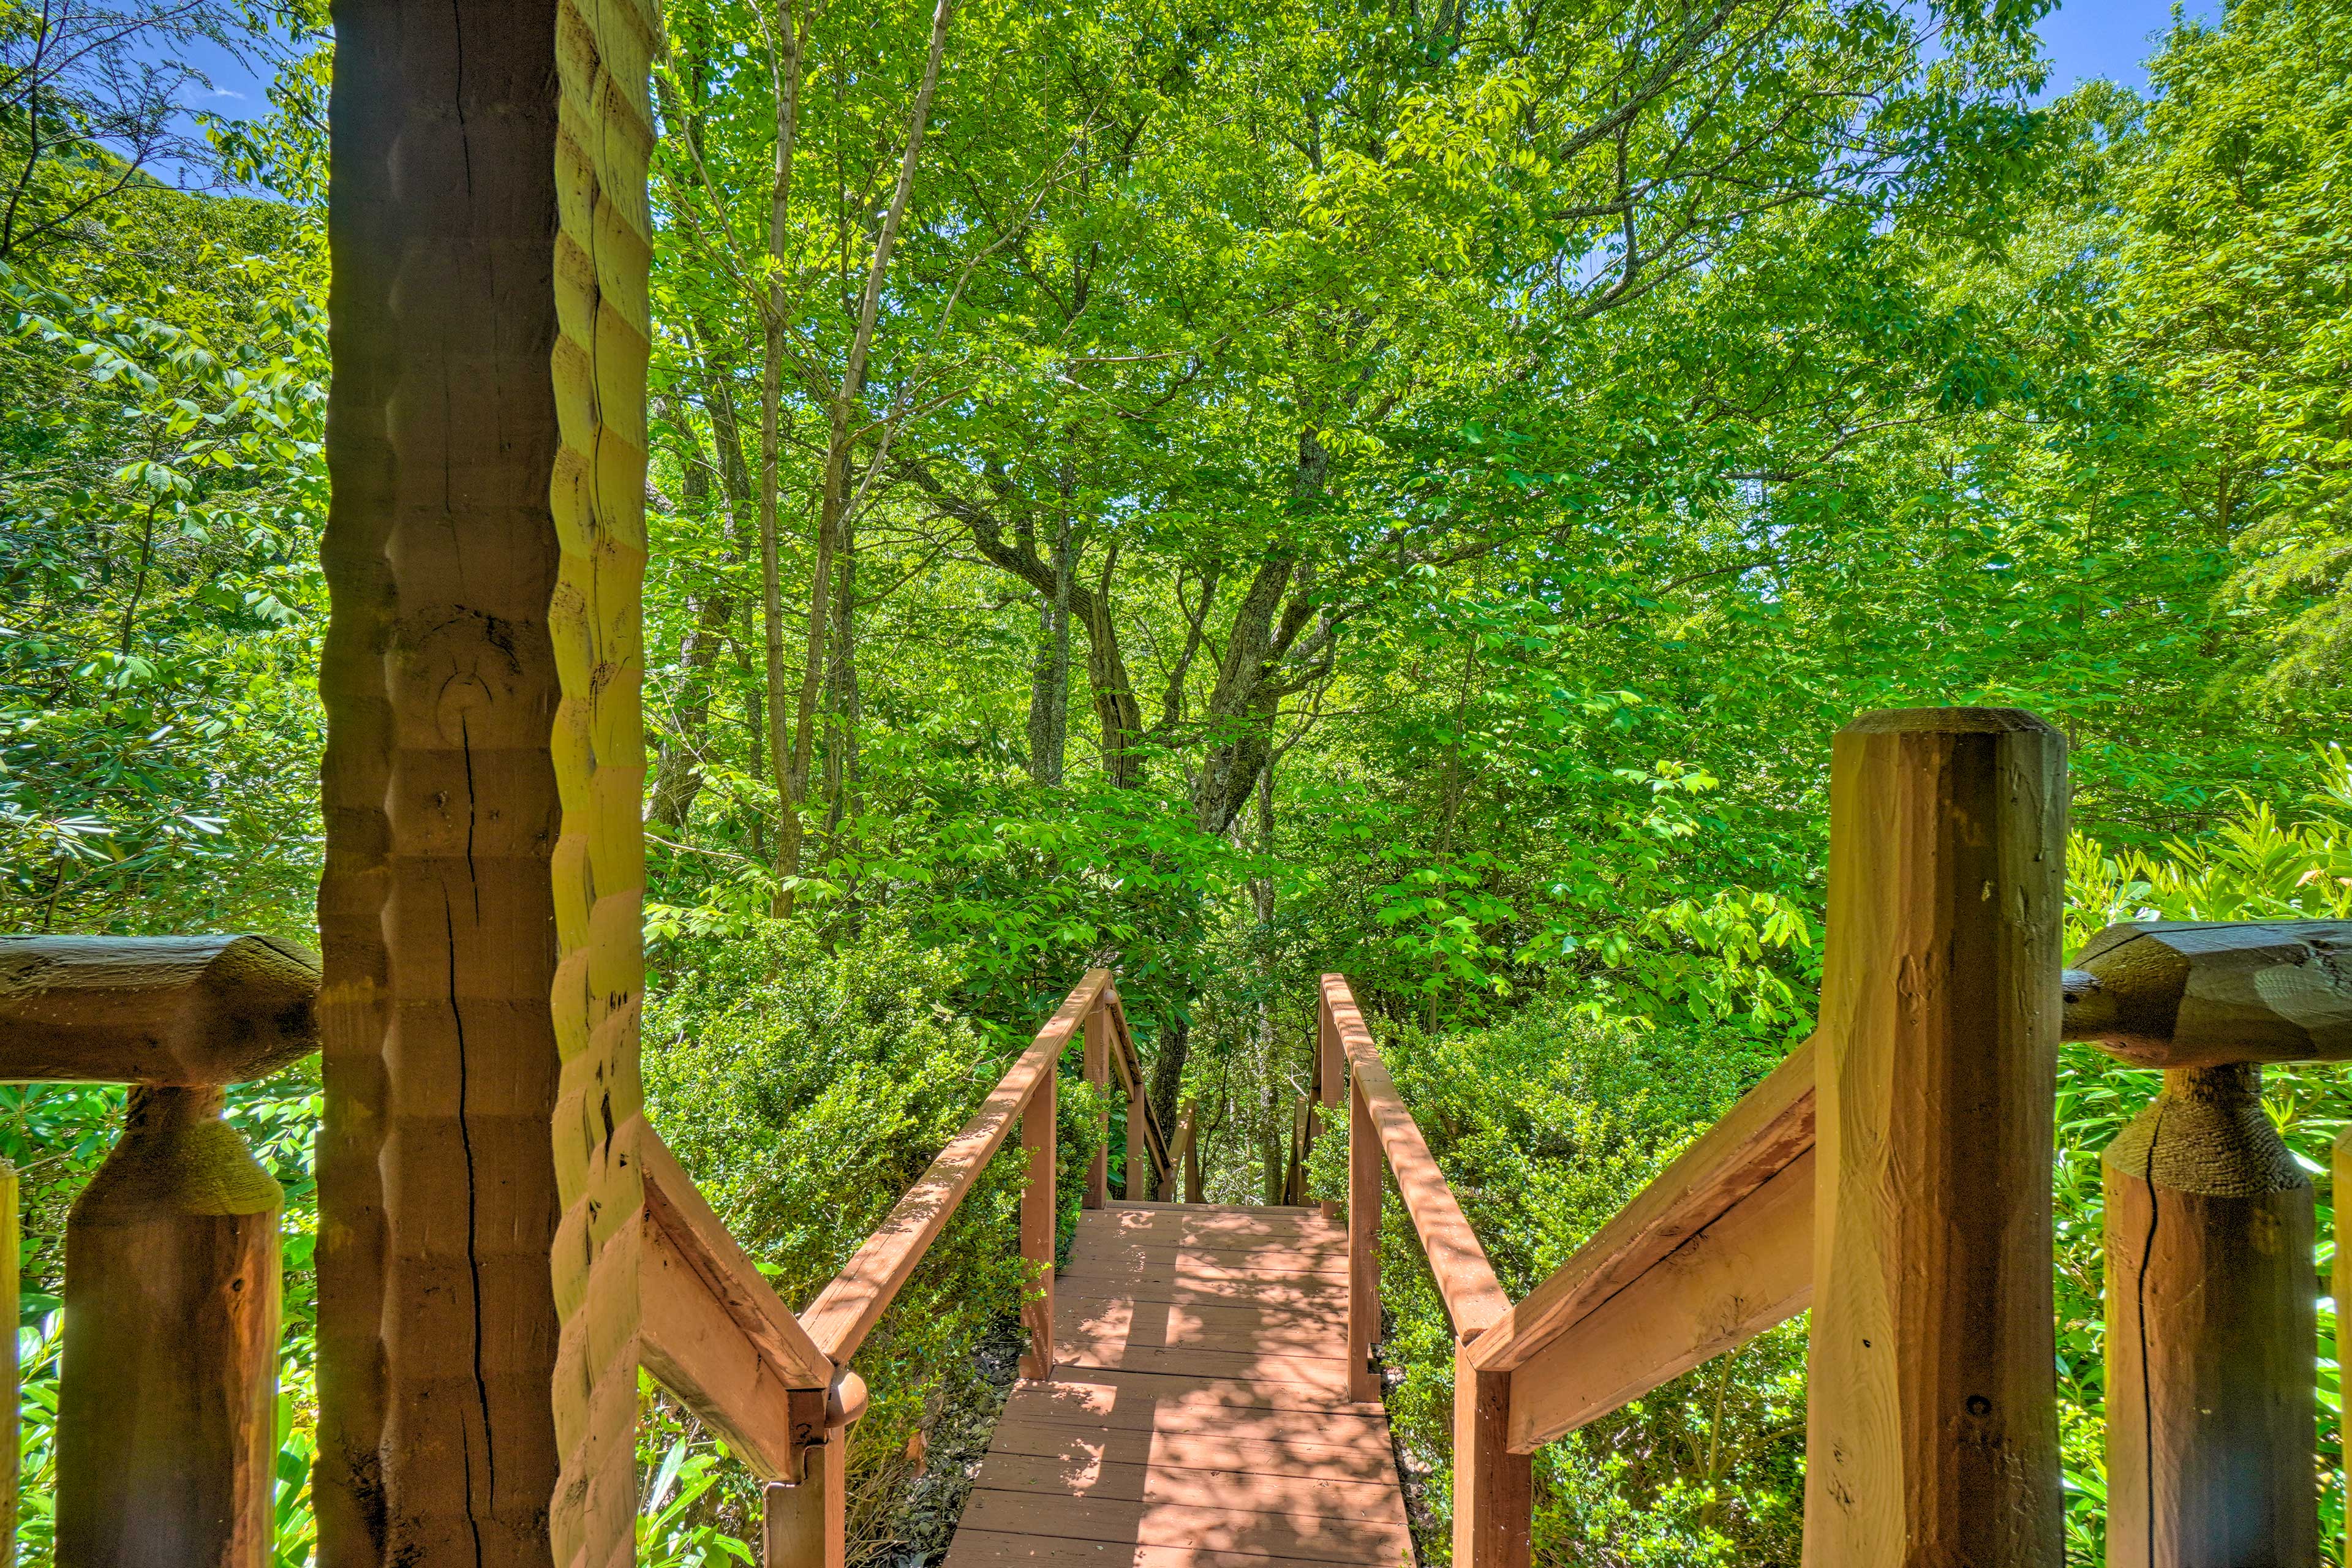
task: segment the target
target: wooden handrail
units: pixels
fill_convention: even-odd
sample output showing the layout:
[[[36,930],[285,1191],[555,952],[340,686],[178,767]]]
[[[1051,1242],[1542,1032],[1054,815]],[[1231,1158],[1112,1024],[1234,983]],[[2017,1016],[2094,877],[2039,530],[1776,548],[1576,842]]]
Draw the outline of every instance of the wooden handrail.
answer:
[[[648,1370],[766,1480],[797,1480],[802,1473],[801,1453],[824,1438],[826,1399],[837,1370],[765,1281],[656,1135],[647,1129],[639,1150],[646,1200],[642,1236],[640,1354]]]
[[[1350,1065],[1355,1094],[1360,1096],[1431,1268],[1458,1340],[1471,1342],[1508,1313],[1510,1304],[1487,1258],[1382,1063],[1344,974],[1328,973],[1321,978],[1322,1000]]]
[[[1483,1371],[1509,1372],[1529,1363],[1607,1300],[1669,1264],[1678,1251],[1811,1151],[1814,1142],[1814,1043],[1810,1039],[1800,1046],[1559,1268],[1465,1348],[1470,1363]],[[1802,1271],[1810,1279],[1810,1250],[1803,1253]]]
[[[1109,970],[1090,971],[998,1083],[977,1113],[947,1146],[800,1319],[820,1351],[836,1364],[845,1364],[921,1260],[988,1161],[1002,1145],[1038,1085],[1046,1079],[1066,1045],[1111,984]]]

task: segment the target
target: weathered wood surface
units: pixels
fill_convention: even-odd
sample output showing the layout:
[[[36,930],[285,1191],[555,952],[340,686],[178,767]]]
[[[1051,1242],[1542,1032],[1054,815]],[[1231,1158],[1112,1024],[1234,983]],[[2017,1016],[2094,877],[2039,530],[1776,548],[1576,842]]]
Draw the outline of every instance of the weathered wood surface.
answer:
[[[1585,1316],[1634,1284],[1811,1150],[1815,1139],[1815,1043],[1810,1040],[1800,1046],[1562,1266],[1466,1348],[1473,1365],[1487,1370],[1508,1370],[1532,1359]]]
[[[845,1365],[968,1192],[977,1174],[1007,1137],[1035,1089],[1052,1069],[1069,1039],[1094,1010],[1110,978],[1108,970],[1090,971],[1004,1075],[976,1114],[947,1146],[813,1304],[800,1317],[818,1348],[837,1365]]]
[[[1063,1276],[1056,1322],[1059,1366],[1055,1381],[1016,1385],[948,1554],[950,1568],[983,1568],[1001,1563],[1135,1564],[1156,1568],[1277,1568],[1288,1563],[1393,1568],[1412,1555],[1384,1411],[1348,1396],[1344,1303],[1339,1289],[1285,1284],[1280,1269],[1252,1271],[1232,1294],[1197,1300],[1167,1277],[1187,1271],[1139,1268],[1137,1241],[1186,1254],[1197,1240],[1223,1258],[1260,1246],[1286,1254],[1344,1254],[1344,1232],[1314,1211],[1113,1205],[1083,1215],[1075,1246],[1092,1261]]]
[[[1085,1021],[1082,1075],[1103,1100],[1098,1121],[1099,1138],[1086,1173],[1082,1201],[1086,1208],[1099,1208],[1108,1200],[1108,1175],[1111,1026],[1104,1009],[1098,1007],[1088,1014]]]
[[[1814,1155],[1809,1150],[1517,1366],[1512,1375],[1508,1443],[1515,1452],[1529,1453],[1805,1310],[1812,1295]]]
[[[2063,739],[2039,720],[2016,710],[1959,709],[1872,713],[1840,731],[1833,743],[1827,952],[1819,1037],[1814,1295],[1810,1356],[1804,1559],[1808,1568],[2059,1568],[2063,1554],[2055,1394],[2051,1205],[2065,794]]]
[[[2310,1568],[2319,1561],[2315,1447],[2315,1192],[2261,1105],[2259,1066],[2168,1070],[2164,1090],[2105,1151],[2108,1563],[2116,1568],[2209,1568],[2215,1564]]]
[[[258,935],[121,937],[0,935],[0,1081],[111,1081],[224,1085],[263,1078],[318,1048],[319,958],[298,946]]]
[[[2257,922],[2142,922],[2110,925],[2089,941],[2066,973],[2063,1031],[2067,1038],[2095,1040],[2121,1059],[2141,1067],[2179,1068],[2255,1062],[2352,1059],[2352,921],[2302,921]]]
[[[1458,1340],[1473,1340],[1502,1318],[1510,1305],[1477,1238],[1383,1065],[1345,977],[1332,973],[1322,977],[1322,997],[1396,1183],[1398,1193],[1421,1242]]]
[[[1349,1110],[1348,1233],[1349,1269],[1347,1356],[1354,1398],[1368,1401],[1379,1397],[1379,1379],[1371,1362],[1373,1345],[1381,1337],[1383,1321],[1381,1296],[1381,1225],[1384,1192],[1383,1163],[1369,1107],[1360,1090],[1351,1081],[1348,1093]]]
[[[0,1332],[0,1568],[14,1568],[21,1484],[20,1399],[21,1371],[15,1332]],[[0,1158],[0,1326],[19,1321],[21,1222],[17,1173],[11,1162]]]
[[[656,1136],[642,1131],[641,1161],[646,1197],[640,1285],[640,1352],[648,1370],[709,1426],[722,1435],[756,1474],[772,1481],[798,1477],[802,1447],[821,1438],[824,1394],[834,1381],[835,1368],[763,1279]]]
[[[276,1378],[279,1335],[280,1188],[222,1118],[220,1088],[145,1086],[132,1089],[122,1136],[74,1204],[66,1226],[65,1327],[57,1429],[56,1558],[71,1568],[265,1568],[269,1557],[277,1454]]]
[[[643,174],[653,135],[646,71],[659,32],[648,0],[534,0],[506,6],[337,3],[329,217],[332,376],[326,445],[331,495],[322,553],[333,603],[320,683],[327,714],[320,1017],[327,1110],[319,1142],[320,1457],[316,1487],[321,1561],[339,1565],[463,1562],[479,1568],[605,1568],[632,1547],[639,1200],[635,1166],[642,731],[637,695],[650,222]]]

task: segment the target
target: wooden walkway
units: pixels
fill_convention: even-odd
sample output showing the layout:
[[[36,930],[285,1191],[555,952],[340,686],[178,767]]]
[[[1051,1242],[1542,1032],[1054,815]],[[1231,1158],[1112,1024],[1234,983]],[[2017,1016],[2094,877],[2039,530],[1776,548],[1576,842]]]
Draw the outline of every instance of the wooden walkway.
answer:
[[[1115,1203],[1082,1215],[1068,1267],[1055,1278],[1056,1368],[1053,1380],[1016,1384],[962,1516],[945,1568],[993,1568],[1014,1563],[1068,1568],[1267,1568],[1281,1563],[1410,1568],[1414,1559],[1384,1408],[1349,1401],[1345,1359],[1347,1294],[1346,1231],[1311,1209]]]

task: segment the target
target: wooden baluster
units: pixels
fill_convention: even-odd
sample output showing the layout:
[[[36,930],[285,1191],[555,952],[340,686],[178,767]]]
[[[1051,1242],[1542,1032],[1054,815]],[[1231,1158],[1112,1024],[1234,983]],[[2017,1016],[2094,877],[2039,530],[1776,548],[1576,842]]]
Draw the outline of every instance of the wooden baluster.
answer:
[[[1021,1202],[1019,1224],[1022,1253],[1032,1275],[1023,1300],[1022,1316],[1031,1342],[1021,1362],[1021,1376],[1035,1380],[1051,1379],[1054,1370],[1054,1295],[1056,1234],[1056,1068],[1049,1062],[1022,1115],[1022,1142],[1027,1163],[1027,1179]]]
[[[1130,1202],[1150,1200],[1154,1194],[1149,1143],[1147,1134],[1148,1118],[1143,1088],[1139,1080],[1129,1079],[1126,1120],[1126,1173],[1124,1195]]]
[[[1184,1203],[1198,1204],[1205,1202],[1199,1152],[1199,1122],[1197,1100],[1188,1103],[1184,1143]]]
[[[0,1158],[0,1568],[13,1568],[19,1504],[21,1447],[19,1426],[20,1373],[16,1341],[20,1305],[20,1215],[17,1174],[12,1163]]]
[[[123,1135],[72,1207],[66,1226],[65,1321],[58,1425],[57,1560],[71,1568],[264,1568],[271,1553],[282,1191],[221,1116],[226,1093],[217,1087],[137,1086],[131,1090]]]
[[[1811,1323],[1804,1563],[1814,1568],[2060,1568],[2063,1548],[2055,1403],[2051,1194],[2065,799],[2063,740],[2038,718],[2008,710],[1931,710],[1869,714],[1837,734],[1833,750],[1828,930],[1819,1082],[1814,1304]]]
[[[846,1568],[845,1468],[852,1430],[868,1402],[866,1384],[855,1371],[842,1373],[826,1400],[824,1440],[804,1449],[803,1476],[798,1483],[771,1483],[763,1489],[763,1563],[766,1568]]]
[[[1086,1016],[1082,1075],[1102,1098],[1100,1136],[1088,1169],[1082,1205],[1092,1210],[1102,1207],[1108,1199],[1108,1089],[1109,1070],[1108,1060],[1110,1024],[1105,1010],[1098,1005]]]
[[[1508,1451],[1510,1372],[1478,1372],[1457,1344],[1455,1358],[1454,1456],[1454,1462],[1453,1551],[1455,1568],[1528,1568],[1531,1554],[1532,1457]]]
[[[1380,1242],[1383,1193],[1381,1151],[1368,1104],[1350,1085],[1349,1142],[1349,1364],[1350,1397],[1361,1403],[1380,1397],[1379,1379],[1371,1362],[1371,1346],[1379,1339],[1381,1323]]]
[[[1327,1131],[1336,1127],[1346,1090],[1341,1064],[1341,1048],[1337,1030],[1332,1026],[1328,1005],[1318,1005],[1317,1089],[1319,1100],[1318,1131]],[[1320,1213],[1326,1220],[1338,1218],[1340,1205],[1327,1198],[1319,1203]]]
[[[2315,1193],[2261,1105],[2259,1065],[2167,1069],[2162,1092],[2105,1152],[2108,1498],[2107,1562],[2111,1568],[2312,1568],[2318,1562],[2315,1428]]]

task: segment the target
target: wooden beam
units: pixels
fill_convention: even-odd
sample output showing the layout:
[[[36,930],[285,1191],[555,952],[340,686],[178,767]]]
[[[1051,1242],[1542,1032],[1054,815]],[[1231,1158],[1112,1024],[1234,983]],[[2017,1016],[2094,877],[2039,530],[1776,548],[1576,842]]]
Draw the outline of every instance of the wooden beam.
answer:
[[[1026,1172],[1018,1221],[1022,1256],[1030,1272],[1022,1301],[1022,1318],[1029,1345],[1019,1366],[1023,1377],[1041,1381],[1052,1378],[1055,1363],[1055,1296],[1057,1229],[1057,1062],[1049,1058],[1021,1114],[1021,1126]]]
[[[1815,1135],[1815,1043],[1810,1039],[1800,1046],[1557,1270],[1467,1347],[1471,1363],[1484,1370],[1507,1370],[1527,1363],[1612,1296],[1629,1288],[1811,1149]]]
[[[1402,1200],[1422,1244],[1458,1341],[1468,1342],[1505,1316],[1510,1306],[1488,1259],[1385,1068],[1344,975],[1329,973],[1322,977],[1321,993],[1398,1187]]]
[[[326,448],[331,495],[321,553],[333,603],[320,683],[327,714],[320,1014],[327,1116],[319,1141],[320,1555],[337,1568],[460,1561],[482,1568],[603,1568],[632,1549],[640,1191],[634,1160],[641,961],[641,584],[650,230],[644,174],[653,134],[646,69],[660,36],[649,0],[336,0],[329,219],[332,374]]]
[[[2065,976],[2063,1037],[2095,1041],[2113,1055],[2136,1066],[2171,1068],[2258,1063],[2352,1060],[2352,921],[2300,921],[2255,922],[2138,922],[2112,925],[2090,939]]]
[[[2063,740],[2038,718],[2011,710],[1950,709],[1871,713],[1837,734],[1832,755],[1828,940],[1822,1011],[1814,1280],[1809,1384],[1804,1561],[1808,1568],[2057,1568],[2063,1562],[2055,1395],[2052,1189],[2065,791]]]
[[[1095,1009],[1109,972],[1097,969],[1087,975],[1002,1079],[972,1119],[948,1145],[800,1319],[821,1352],[837,1366],[845,1366],[885,1309],[910,1276],[988,1160],[996,1152],[1073,1035]]]
[[[1145,1110],[1145,1130],[1156,1177],[1163,1177],[1173,1167],[1172,1143],[1151,1107],[1137,1047],[1115,982],[1106,995],[1114,1027],[1114,1042]]]
[[[318,1049],[319,959],[299,946],[258,935],[121,937],[0,935],[0,1080],[137,1082],[224,1085],[263,1078]]]
[[[1508,1443],[1514,1452],[1528,1453],[1622,1405],[1804,1310],[1812,1297],[1814,1154],[1809,1150],[1517,1366],[1512,1375]]]

